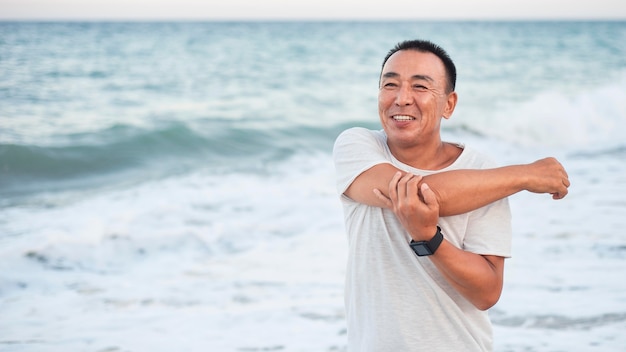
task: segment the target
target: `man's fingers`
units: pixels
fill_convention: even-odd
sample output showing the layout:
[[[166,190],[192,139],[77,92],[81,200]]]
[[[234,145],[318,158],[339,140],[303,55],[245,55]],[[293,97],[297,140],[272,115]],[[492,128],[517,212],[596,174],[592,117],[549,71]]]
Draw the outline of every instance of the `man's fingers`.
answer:
[[[437,198],[435,194],[426,183],[423,183],[420,188],[422,195],[425,204],[429,206],[429,208],[433,206],[437,206],[438,208],[438,203]]]
[[[413,177],[407,182],[406,187],[406,191],[407,197],[412,199],[412,198],[416,197],[417,198],[419,197],[418,192],[419,182],[421,182],[422,178],[422,176],[418,175],[412,175]]]
[[[424,178],[420,175],[416,175],[409,173],[402,174],[401,172],[397,172],[392,178],[389,184],[389,196],[387,197],[378,190],[374,190],[374,192],[379,199],[390,205],[394,203],[400,204],[411,203],[413,198],[418,198],[418,201],[421,201],[419,192],[421,180]],[[430,204],[437,201],[435,194],[432,190],[428,189],[432,196]]]
[[[569,179],[567,177],[562,180],[562,185],[563,187],[561,189],[554,193],[552,193],[552,198],[556,200],[563,199],[568,193],[568,188],[570,185]]]
[[[400,179],[397,184],[397,187],[398,197],[402,197],[405,198],[409,196],[409,192],[408,185],[414,176],[414,175],[410,173],[406,173]]]
[[[376,189],[373,190],[373,191],[377,198],[385,204],[387,208],[392,208],[393,206],[393,204],[390,199],[383,194],[380,190]]]
[[[392,200],[397,200],[398,194],[397,196],[397,192],[398,180],[399,182],[401,176],[401,172],[397,171],[394,175],[390,181],[389,186],[389,191],[388,189],[389,194],[389,198]]]
[[[552,193],[552,198],[555,200],[559,200],[564,198],[568,193],[568,191],[566,187],[564,190],[560,192]]]

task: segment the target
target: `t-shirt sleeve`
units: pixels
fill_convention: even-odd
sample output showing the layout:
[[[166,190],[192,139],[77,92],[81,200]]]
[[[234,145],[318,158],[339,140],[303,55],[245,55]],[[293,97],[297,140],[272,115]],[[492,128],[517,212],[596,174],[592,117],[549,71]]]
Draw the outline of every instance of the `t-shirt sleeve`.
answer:
[[[352,183],[360,174],[378,164],[387,163],[391,164],[386,156],[384,141],[382,138],[377,138],[376,131],[372,131],[364,128],[356,127],[342,132],[336,139],[333,150],[333,158],[335,166],[336,176],[336,185],[338,193],[342,195]]]
[[[463,243],[465,250],[482,255],[495,255],[505,257],[511,257],[512,236],[511,213],[508,198],[504,198],[469,213],[469,219]],[[497,165],[487,158],[481,168],[491,168]]]
[[[471,252],[483,255],[495,255],[505,257],[511,257],[511,239],[512,235],[511,216],[509,204],[506,198],[490,204],[477,210],[471,212],[464,240],[464,249]]]

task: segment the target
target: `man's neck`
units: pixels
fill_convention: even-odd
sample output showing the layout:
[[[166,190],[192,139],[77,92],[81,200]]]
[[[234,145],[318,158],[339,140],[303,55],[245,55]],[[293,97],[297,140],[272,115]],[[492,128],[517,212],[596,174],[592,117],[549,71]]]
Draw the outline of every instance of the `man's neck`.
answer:
[[[387,142],[392,154],[398,161],[415,168],[423,170],[440,170],[452,164],[460,156],[462,149],[452,144],[443,142],[439,139],[427,144],[419,144],[408,147],[401,147],[395,146]]]

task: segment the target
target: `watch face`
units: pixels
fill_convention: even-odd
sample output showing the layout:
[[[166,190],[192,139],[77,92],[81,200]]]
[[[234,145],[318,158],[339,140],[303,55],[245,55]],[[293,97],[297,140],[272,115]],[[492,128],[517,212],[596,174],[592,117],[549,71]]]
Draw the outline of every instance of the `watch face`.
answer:
[[[425,256],[432,255],[432,253],[429,247],[427,247],[425,243],[413,243],[415,244],[411,244],[411,246],[415,252],[418,256]]]

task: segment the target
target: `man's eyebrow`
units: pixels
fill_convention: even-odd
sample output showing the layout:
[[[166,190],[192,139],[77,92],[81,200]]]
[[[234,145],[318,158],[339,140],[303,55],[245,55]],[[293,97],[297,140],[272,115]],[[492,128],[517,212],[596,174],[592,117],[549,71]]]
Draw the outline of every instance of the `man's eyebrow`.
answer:
[[[394,72],[387,72],[382,75],[382,78],[395,78],[399,76],[399,74]]]
[[[427,75],[413,75],[412,78],[414,80],[423,80],[431,82],[434,82],[434,79],[431,77]]]
[[[427,75],[422,75],[418,74],[411,76],[412,81],[413,80],[424,80],[430,82],[434,82],[433,78]],[[400,76],[398,73],[392,72],[387,72],[382,75],[382,78],[396,78]]]

